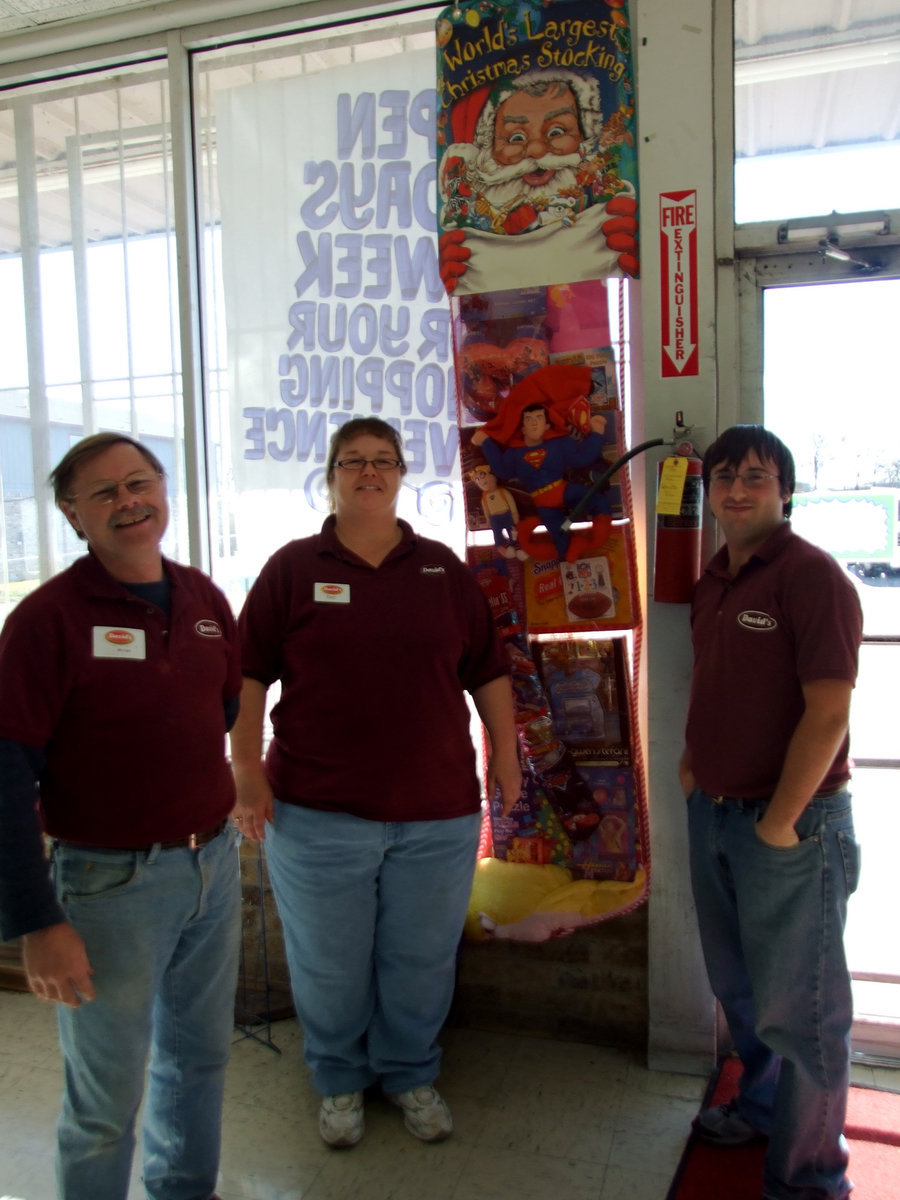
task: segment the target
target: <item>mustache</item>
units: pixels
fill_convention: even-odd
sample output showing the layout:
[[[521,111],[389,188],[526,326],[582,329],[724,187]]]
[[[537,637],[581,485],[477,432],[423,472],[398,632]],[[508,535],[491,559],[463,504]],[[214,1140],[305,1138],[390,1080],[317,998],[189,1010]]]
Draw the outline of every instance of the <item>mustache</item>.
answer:
[[[577,167],[582,162],[582,158],[577,152],[565,155],[547,154],[537,158],[524,159],[517,163],[505,166],[499,165],[487,153],[483,161],[478,162],[478,168],[483,178],[489,183],[503,183],[516,180],[528,174],[547,170],[554,171]]]
[[[145,505],[138,508],[133,508],[125,512],[117,514],[111,519],[110,524],[113,527],[134,523],[138,520],[148,517],[152,517],[158,511],[152,506]]]

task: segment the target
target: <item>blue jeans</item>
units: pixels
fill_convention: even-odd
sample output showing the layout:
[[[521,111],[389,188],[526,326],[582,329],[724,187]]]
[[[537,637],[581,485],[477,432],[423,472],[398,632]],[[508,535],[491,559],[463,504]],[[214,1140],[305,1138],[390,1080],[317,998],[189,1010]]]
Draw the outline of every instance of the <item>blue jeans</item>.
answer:
[[[703,950],[712,990],[721,1003],[743,1068],[737,1107],[748,1122],[770,1137],[765,1170],[765,1196],[785,1200],[842,1200],[849,1192],[847,1147],[843,1135],[849,1079],[852,996],[843,940],[848,898],[858,885],[859,861],[848,791],[811,801],[796,824],[800,844],[787,848],[768,847],[755,832],[767,800],[716,800],[697,788],[688,799],[691,876]]]
[[[65,1089],[58,1129],[57,1177],[60,1200],[126,1200],[135,1141],[135,1122],[142,1096],[148,1053],[150,1058],[143,1126],[143,1180],[151,1200],[208,1200],[215,1190],[218,1171],[223,1086],[232,1033],[240,931],[240,886],[235,834],[229,823],[222,834],[198,850],[106,851],[55,843],[53,865],[57,891],[67,917],[85,941],[97,998],[75,1009],[59,1006],[59,1031],[65,1071]]]
[[[305,1055],[316,1088],[323,1096],[362,1090],[380,1078],[385,1092],[396,1093],[431,1083],[438,1074],[441,1052],[436,1040],[450,1007],[455,984],[456,958],[470,897],[481,821],[480,814],[442,820],[382,823],[339,813],[317,811],[275,801],[274,823],[266,834],[267,865],[283,928],[295,1008],[305,1036]]]

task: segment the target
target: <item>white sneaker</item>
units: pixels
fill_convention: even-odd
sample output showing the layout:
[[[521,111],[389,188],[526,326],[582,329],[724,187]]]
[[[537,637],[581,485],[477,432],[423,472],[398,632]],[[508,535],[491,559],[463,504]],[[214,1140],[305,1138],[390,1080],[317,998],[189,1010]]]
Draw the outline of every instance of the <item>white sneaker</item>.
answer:
[[[318,1119],[320,1135],[325,1142],[333,1147],[352,1146],[359,1142],[364,1132],[363,1091],[325,1097],[320,1104]]]
[[[436,1142],[449,1137],[453,1130],[452,1118],[448,1107],[434,1087],[427,1085],[387,1097],[391,1102],[403,1109],[405,1126],[415,1137],[427,1142]]]

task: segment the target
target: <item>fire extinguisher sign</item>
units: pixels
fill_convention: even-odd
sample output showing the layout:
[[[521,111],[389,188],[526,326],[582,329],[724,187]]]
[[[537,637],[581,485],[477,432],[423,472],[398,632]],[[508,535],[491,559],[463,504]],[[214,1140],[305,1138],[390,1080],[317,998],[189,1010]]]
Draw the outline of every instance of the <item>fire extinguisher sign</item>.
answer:
[[[699,375],[697,272],[697,190],[660,193],[661,324],[661,370],[663,378]]]

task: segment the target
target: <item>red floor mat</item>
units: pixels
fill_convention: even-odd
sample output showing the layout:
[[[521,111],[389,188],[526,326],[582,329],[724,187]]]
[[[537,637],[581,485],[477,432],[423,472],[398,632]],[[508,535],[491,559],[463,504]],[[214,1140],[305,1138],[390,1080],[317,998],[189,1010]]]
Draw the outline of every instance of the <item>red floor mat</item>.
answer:
[[[852,1087],[850,1094],[845,1132],[850,1148],[849,1174],[855,1185],[852,1200],[896,1200],[900,1195],[900,1094],[862,1087]],[[758,1200],[762,1196],[764,1144],[730,1148],[711,1147],[691,1136],[666,1200]],[[735,1092],[741,1067],[737,1059],[728,1059],[722,1066],[710,1095],[703,1104],[726,1103]]]

